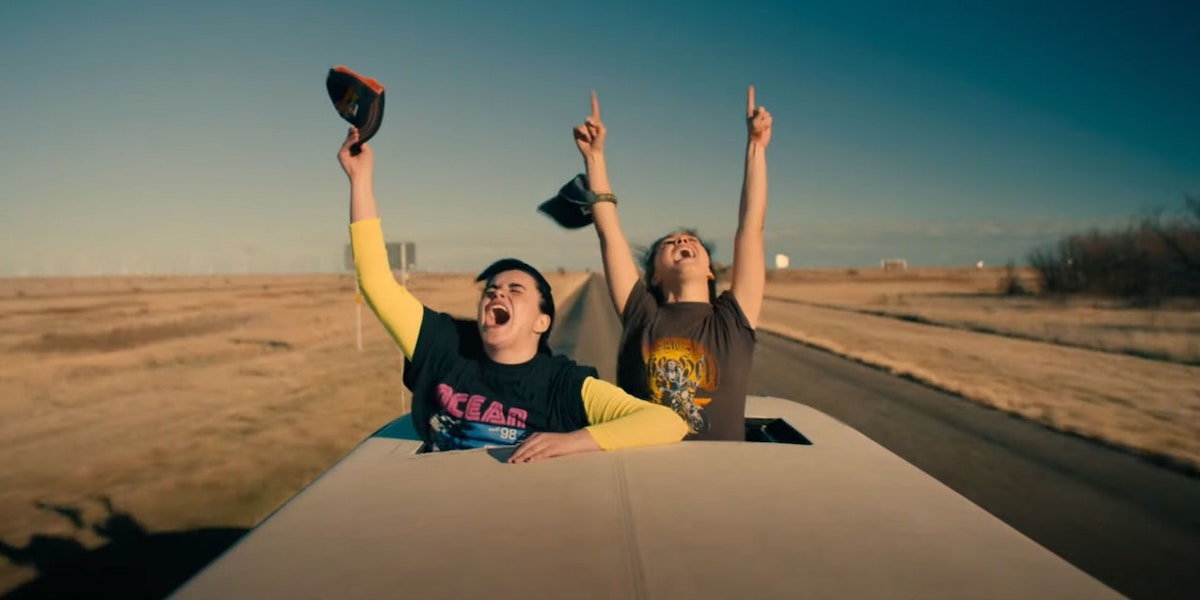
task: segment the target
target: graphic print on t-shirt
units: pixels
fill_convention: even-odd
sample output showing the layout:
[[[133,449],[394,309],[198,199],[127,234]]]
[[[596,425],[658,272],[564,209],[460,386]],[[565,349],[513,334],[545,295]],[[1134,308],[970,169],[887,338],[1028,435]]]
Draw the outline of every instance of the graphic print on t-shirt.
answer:
[[[447,384],[443,383],[437,386],[438,407],[429,420],[431,439],[435,451],[480,448],[516,444],[525,438],[528,414],[524,409],[506,406],[501,402],[489,399],[481,395],[457,392]]]
[[[686,338],[663,338],[642,350],[652,402],[669,406],[687,422],[692,433],[708,432],[709,422],[705,408],[712,400],[711,396],[719,386],[719,375],[716,365],[705,348],[694,341]]]

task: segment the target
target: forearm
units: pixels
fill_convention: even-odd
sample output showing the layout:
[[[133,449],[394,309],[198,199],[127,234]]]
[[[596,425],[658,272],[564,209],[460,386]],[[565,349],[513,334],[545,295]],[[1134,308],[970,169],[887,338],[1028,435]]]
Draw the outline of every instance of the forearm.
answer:
[[[597,194],[608,193],[612,193],[612,189],[607,170],[605,155],[601,152],[587,155],[584,160],[588,182],[591,191]]]
[[[616,203],[610,202],[598,202],[592,205],[593,222],[599,241],[605,276],[614,306],[619,315],[623,312],[625,300],[638,276],[636,263],[627,240],[620,226]],[[591,191],[596,194],[613,193],[603,153],[598,153],[585,159],[588,180]]]
[[[767,176],[766,148],[758,144],[751,142],[747,145],[742,193],[740,202],[738,233],[745,231],[755,231],[760,233],[764,230],[768,195]]]
[[[620,295],[622,300],[628,295],[628,289],[637,279],[637,267],[629,244],[620,226],[616,205],[610,202],[598,202],[592,206],[594,223],[598,238],[605,276],[611,290],[616,294],[619,287],[622,291]]]
[[[373,180],[370,174],[356,176],[351,179],[350,218],[351,223],[371,219],[378,218],[376,201],[373,191]]]
[[[590,425],[586,429],[599,446],[606,450],[672,443],[680,441],[688,432],[688,427],[679,416],[667,407],[640,400],[626,393],[614,384],[593,378],[588,378],[583,385],[582,394]]]
[[[747,147],[745,176],[739,214],[739,223],[734,243],[734,257],[731,281],[731,291],[737,299],[751,327],[756,329],[765,291],[766,265],[764,243],[764,229],[767,204],[767,182],[765,148],[752,142]]]
[[[594,224],[607,262],[607,252],[603,247],[615,245],[608,242],[625,242],[624,235],[620,228],[615,204],[611,202],[597,202],[591,206],[594,219]],[[612,190],[607,171],[606,161],[603,153],[595,153],[585,158],[586,177],[590,191],[596,194],[611,194]],[[623,244],[627,254],[628,250],[627,244]]]

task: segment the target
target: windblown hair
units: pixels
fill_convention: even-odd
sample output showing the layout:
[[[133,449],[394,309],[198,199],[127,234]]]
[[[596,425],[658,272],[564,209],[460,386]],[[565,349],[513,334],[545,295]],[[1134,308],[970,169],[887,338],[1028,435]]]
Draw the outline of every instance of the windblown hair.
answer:
[[[648,247],[641,250],[639,256],[642,268],[644,280],[648,289],[657,302],[661,304],[666,300],[660,285],[653,284],[655,273],[655,262],[656,256],[662,244],[667,238],[680,233],[690,235],[698,239],[708,255],[710,273],[715,273],[712,263],[714,245],[709,241],[701,237],[696,230],[689,228],[679,228],[659,238]],[[708,280],[709,302],[715,302],[717,297],[715,277]]]

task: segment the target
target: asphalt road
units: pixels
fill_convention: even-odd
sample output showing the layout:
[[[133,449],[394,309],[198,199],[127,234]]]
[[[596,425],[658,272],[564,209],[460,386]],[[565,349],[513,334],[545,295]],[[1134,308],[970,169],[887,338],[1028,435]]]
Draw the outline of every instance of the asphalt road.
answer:
[[[858,430],[1071,563],[1132,599],[1200,598],[1200,478],[1172,471],[1122,452],[1002,413],[777,336],[759,333],[749,393],[794,400],[814,407]],[[560,314],[551,342],[556,351],[573,355],[577,361],[597,366],[602,376],[613,380],[619,326],[601,276],[595,275]]]

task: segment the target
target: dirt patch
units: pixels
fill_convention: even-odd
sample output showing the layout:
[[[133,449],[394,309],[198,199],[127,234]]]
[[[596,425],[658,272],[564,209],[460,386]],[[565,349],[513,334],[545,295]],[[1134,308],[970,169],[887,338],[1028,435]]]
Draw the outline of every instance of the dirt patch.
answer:
[[[54,332],[46,333],[36,340],[18,344],[13,350],[40,353],[108,352],[130,349],[165,341],[231,330],[250,322],[253,318],[248,315],[218,317],[202,316],[159,323],[116,327],[97,332],[65,333]]]
[[[145,308],[145,303],[131,302],[102,302],[68,306],[54,306],[21,310],[10,310],[0,311],[0,319],[8,319],[31,316],[36,317],[53,317],[83,315],[120,311],[141,310]]]

